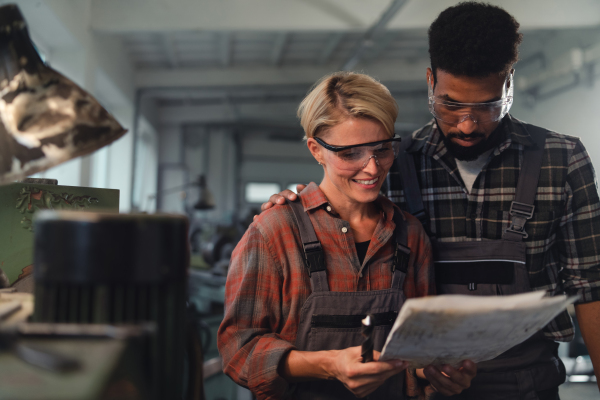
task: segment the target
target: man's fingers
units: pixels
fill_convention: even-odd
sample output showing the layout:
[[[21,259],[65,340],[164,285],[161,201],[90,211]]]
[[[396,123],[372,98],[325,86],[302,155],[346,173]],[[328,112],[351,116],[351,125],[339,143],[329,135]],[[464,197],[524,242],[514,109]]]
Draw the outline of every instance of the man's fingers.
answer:
[[[299,193],[306,188],[307,185],[302,184],[298,184],[296,187],[296,192]]]
[[[460,365],[459,370],[468,375],[471,379],[475,377],[477,373],[477,364],[470,360],[463,360]]]
[[[270,197],[268,202],[263,203],[261,206],[261,211],[264,211],[268,209],[277,204],[281,205],[285,204],[285,200],[286,198],[292,201],[297,200],[297,194],[288,189],[287,189],[277,194],[275,194]],[[302,186],[303,189],[306,185],[297,185],[298,188]],[[302,190],[297,190],[300,191]]]
[[[261,212],[262,212],[272,207],[275,203],[275,201],[271,201],[271,198],[269,201],[262,204],[261,207]],[[274,196],[270,197],[273,198],[273,197]]]
[[[444,365],[439,368],[434,366],[428,366],[423,371],[426,377],[438,392],[446,396],[457,394],[470,387],[472,379],[476,376],[477,370],[477,365],[470,360],[464,360],[457,369],[449,365]]]
[[[472,375],[468,373],[461,369],[459,370],[448,365],[443,365],[441,369],[442,374],[449,378],[453,382],[459,385],[463,390],[469,387],[472,379],[475,375],[474,372]]]
[[[289,190],[286,190],[281,193],[281,194],[287,198],[292,201],[296,200],[297,196],[297,194]],[[284,203],[279,203],[282,204]]]
[[[424,369],[425,375],[429,381],[436,389],[439,393],[445,396],[448,396],[460,393],[470,384],[470,380],[468,378],[466,387],[454,381],[450,378],[444,375],[439,369],[434,366],[429,366]]]

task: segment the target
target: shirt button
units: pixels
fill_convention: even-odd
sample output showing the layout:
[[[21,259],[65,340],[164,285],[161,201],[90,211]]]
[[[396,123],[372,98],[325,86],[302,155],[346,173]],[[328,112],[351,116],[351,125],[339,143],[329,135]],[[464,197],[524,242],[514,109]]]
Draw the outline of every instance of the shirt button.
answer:
[[[331,206],[327,206],[326,209],[328,212],[331,212],[332,209]]]
[[[342,227],[341,231],[344,233],[345,233],[349,230],[345,227]]]

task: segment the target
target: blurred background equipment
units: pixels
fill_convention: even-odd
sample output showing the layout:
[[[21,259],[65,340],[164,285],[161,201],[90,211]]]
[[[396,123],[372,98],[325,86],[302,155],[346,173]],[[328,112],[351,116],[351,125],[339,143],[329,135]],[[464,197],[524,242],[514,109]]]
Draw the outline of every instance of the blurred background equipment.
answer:
[[[183,184],[178,186],[165,189],[157,193],[148,196],[148,201],[155,201],[158,196],[173,193],[179,193],[184,203],[187,214],[192,214],[194,210],[210,210],[215,207],[214,198],[207,186],[205,175],[199,175],[197,180]],[[187,206],[187,188],[198,188],[198,198],[195,204],[191,208]]]
[[[122,136],[126,131],[94,98],[74,83],[43,63],[30,39],[24,18],[16,5],[7,5],[0,8],[0,183],[7,183],[47,169],[72,158],[90,153]]]
[[[35,229],[35,309],[33,317],[34,322],[90,324],[137,324],[151,322],[157,326],[143,353],[147,361],[145,372],[152,399],[182,399],[185,393],[184,362],[187,338],[186,313],[186,273],[189,262],[187,246],[187,222],[186,217],[59,212],[55,213],[45,212],[37,218]],[[189,375],[188,380],[194,382],[196,377]]]
[[[107,211],[118,212],[119,200],[119,191],[114,189],[87,188],[83,187],[60,186],[55,182],[30,178],[23,181],[0,186],[0,218],[3,222],[0,232],[0,267],[6,279],[3,283],[5,287],[10,286],[16,287],[20,292],[28,292],[33,293],[33,256],[34,234],[33,219],[42,210]]]

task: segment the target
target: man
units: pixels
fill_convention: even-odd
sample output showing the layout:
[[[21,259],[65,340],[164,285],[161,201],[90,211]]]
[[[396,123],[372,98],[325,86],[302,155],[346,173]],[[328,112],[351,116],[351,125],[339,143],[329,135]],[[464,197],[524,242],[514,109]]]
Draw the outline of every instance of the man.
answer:
[[[481,3],[465,2],[444,10],[432,24],[429,30],[431,68],[427,70],[430,110],[435,118],[405,141],[405,153],[399,158],[396,171],[390,171],[388,196],[402,208],[418,216],[427,230],[436,250],[436,277],[439,293],[459,293],[477,295],[499,295],[546,289],[551,294],[578,294],[579,300],[575,307],[580,327],[598,377],[600,371],[600,205],[591,160],[578,138],[558,134],[518,121],[508,114],[512,99],[514,69],[522,36],[518,31],[519,23],[501,8]],[[568,313],[563,313],[530,339],[493,360],[481,363],[469,389],[449,399],[558,399],[558,386],[565,380],[565,369],[557,355],[557,341],[571,341],[575,332]],[[427,367],[424,375],[439,386],[440,378],[435,368]],[[459,262],[473,258],[475,254],[484,255],[475,263]],[[271,197],[273,203],[282,204],[283,198]],[[291,193],[281,193],[292,199],[296,197]]]

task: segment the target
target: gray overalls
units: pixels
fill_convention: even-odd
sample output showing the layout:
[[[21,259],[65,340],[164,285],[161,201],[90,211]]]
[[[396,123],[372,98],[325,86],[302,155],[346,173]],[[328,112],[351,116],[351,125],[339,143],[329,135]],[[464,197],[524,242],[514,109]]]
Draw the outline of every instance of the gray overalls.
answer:
[[[525,150],[515,197],[510,209],[511,225],[505,231],[501,240],[494,240],[454,242],[439,242],[432,237],[438,294],[495,295],[505,295],[523,293],[531,290],[526,263],[526,246],[523,239],[527,238],[525,223],[533,216],[535,199],[546,136],[546,130],[532,126],[529,130],[535,145]],[[530,400],[558,398],[556,389],[565,379],[565,369],[557,354],[558,344],[544,337],[541,331],[529,339],[492,360],[479,363],[477,375],[469,388],[460,395],[450,397],[458,399],[517,399]],[[409,211],[428,227],[412,154],[404,152],[410,144],[410,139],[403,142],[403,150],[398,158],[398,168]],[[438,394],[436,399],[446,398]]]
[[[322,247],[318,240],[312,224],[300,201],[292,202],[288,200],[296,219],[304,249],[305,259],[310,277],[312,292],[302,307],[299,327],[295,345],[300,351],[338,350],[360,345],[364,339],[361,335],[361,320],[369,313],[375,316],[375,327],[373,332],[374,350],[381,351],[397,315],[405,300],[403,286],[408,266],[410,250],[407,246],[407,225],[398,214],[394,215],[395,229],[395,254],[391,267],[393,276],[390,289],[374,291],[342,292],[330,292]],[[334,399],[357,399],[340,381],[318,380],[298,384],[292,398],[317,400]],[[389,379],[368,397],[372,399],[404,399],[404,372]]]

